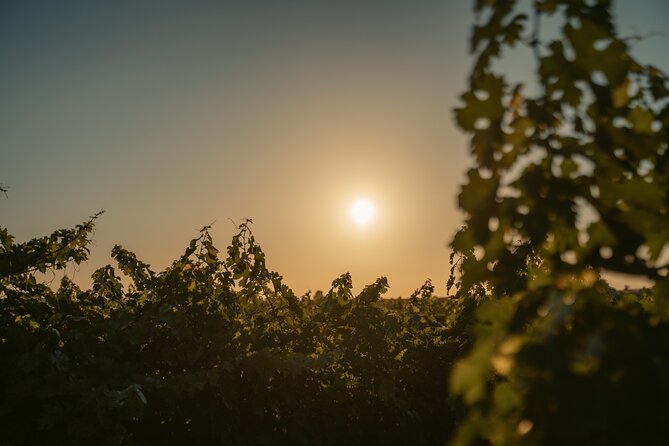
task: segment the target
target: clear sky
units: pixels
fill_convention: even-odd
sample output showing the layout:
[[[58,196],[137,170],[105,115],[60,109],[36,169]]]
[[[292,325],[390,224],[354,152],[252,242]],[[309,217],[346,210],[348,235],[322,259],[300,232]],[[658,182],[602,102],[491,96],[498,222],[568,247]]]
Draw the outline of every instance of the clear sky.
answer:
[[[91,259],[76,272],[75,280],[88,286],[91,271],[109,262],[112,245],[120,244],[160,270],[181,254],[200,227],[215,222],[212,232],[219,247],[224,248],[235,231],[231,220],[254,219],[253,231],[267,255],[269,268],[279,271],[297,293],[327,288],[336,276],[350,270],[357,290],[381,275],[389,276],[392,296],[407,295],[430,276],[443,295],[448,271],[448,242],[461,223],[455,199],[469,162],[466,139],[454,126],[451,111],[465,86],[469,67],[468,40],[473,18],[471,2],[462,0],[382,1],[181,1],[2,1],[0,7],[0,182],[9,188],[9,198],[0,201],[0,224],[23,240],[77,224],[100,209],[107,211],[98,222]],[[634,52],[641,62],[654,64],[669,72],[669,2],[661,0],[618,0],[615,11],[621,34],[664,32],[635,45]],[[374,204],[374,216],[362,227],[349,215],[352,204],[363,196]],[[520,76],[531,73],[532,63],[518,59],[506,65]]]

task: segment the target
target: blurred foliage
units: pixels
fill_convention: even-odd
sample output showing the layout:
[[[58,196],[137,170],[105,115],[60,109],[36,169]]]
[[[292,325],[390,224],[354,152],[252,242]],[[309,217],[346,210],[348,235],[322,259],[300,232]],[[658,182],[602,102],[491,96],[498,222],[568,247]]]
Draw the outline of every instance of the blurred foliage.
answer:
[[[296,296],[277,273],[267,269],[264,254],[251,233],[248,221],[241,224],[222,260],[206,227],[189,245],[181,257],[160,273],[118,245],[111,252],[119,268],[107,266],[94,272],[92,289],[83,291],[65,276],[57,291],[36,280],[35,272],[62,269],[70,261],[84,261],[94,218],[75,229],[57,231],[52,235],[17,245],[4,229],[1,240],[0,337],[0,423],[3,445],[64,444],[140,445],[225,444],[445,444],[463,413],[463,405],[446,394],[449,369],[470,343],[466,328],[475,308],[474,300],[436,299],[429,280],[408,299],[385,300],[381,298],[389,284],[382,277],[354,297],[349,273],[336,279],[327,293],[318,297]]]
[[[513,0],[478,0],[475,5],[479,21],[472,33],[471,47],[476,59],[461,105],[455,112],[457,124],[471,136],[471,151],[476,161],[459,196],[459,205],[467,214],[466,226],[451,242],[455,250],[472,253],[463,260],[461,288],[485,287],[491,296],[477,312],[476,341],[470,353],[455,366],[449,386],[468,406],[467,420],[458,427],[454,445],[602,445],[667,444],[666,402],[669,397],[669,300],[666,255],[669,238],[669,108],[665,74],[653,66],[640,64],[630,54],[629,41],[616,33],[608,0],[534,0],[531,19]],[[496,62],[508,49],[523,44],[535,55],[537,71],[533,86],[514,83],[496,69]],[[631,293],[615,293],[599,277],[604,270],[645,278],[655,284],[651,290]],[[561,23],[559,36],[546,38],[541,35],[541,20]]]

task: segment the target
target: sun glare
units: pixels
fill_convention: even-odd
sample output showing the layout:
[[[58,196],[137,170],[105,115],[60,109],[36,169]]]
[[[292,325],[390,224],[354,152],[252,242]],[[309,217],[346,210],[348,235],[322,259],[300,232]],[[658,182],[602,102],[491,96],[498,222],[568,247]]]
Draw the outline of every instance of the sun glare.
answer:
[[[352,219],[355,224],[361,227],[367,226],[373,218],[375,213],[375,208],[373,204],[370,200],[365,198],[362,198],[355,201],[351,206],[350,211],[350,215]]]

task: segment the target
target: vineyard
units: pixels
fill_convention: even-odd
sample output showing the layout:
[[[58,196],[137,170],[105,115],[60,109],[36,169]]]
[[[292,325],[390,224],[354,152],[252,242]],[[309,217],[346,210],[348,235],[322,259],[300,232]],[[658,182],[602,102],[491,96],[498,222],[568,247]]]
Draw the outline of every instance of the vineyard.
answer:
[[[83,290],[65,276],[57,287],[40,281],[40,274],[86,261],[98,213],[77,227],[17,243],[7,228],[0,228],[0,422],[1,445],[268,445],[272,444],[563,445],[661,445],[669,439],[669,265],[666,260],[669,237],[669,93],[664,73],[631,57],[628,38],[617,36],[607,0],[537,0],[529,16],[511,0],[476,0],[479,19],[472,32],[473,69],[454,119],[469,137],[474,164],[458,198],[467,220],[453,239],[448,298],[436,298],[430,280],[407,299],[384,299],[389,284],[383,276],[354,296],[351,276],[343,273],[322,296],[296,295],[277,272],[270,271],[248,220],[242,223],[224,252],[218,251],[206,227],[164,271],[156,271],[121,245],[111,252],[116,263],[96,270],[91,288]],[[496,71],[496,60],[516,46],[529,47],[536,59],[536,85],[526,86]],[[640,293],[615,292],[602,277],[604,270],[644,278],[654,285]],[[562,22],[560,36],[543,38],[540,25],[545,17]]]

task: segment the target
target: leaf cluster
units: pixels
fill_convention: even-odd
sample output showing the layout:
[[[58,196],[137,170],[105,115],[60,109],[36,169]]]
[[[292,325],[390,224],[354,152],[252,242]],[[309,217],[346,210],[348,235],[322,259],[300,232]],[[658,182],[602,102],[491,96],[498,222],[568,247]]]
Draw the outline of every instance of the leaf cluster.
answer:
[[[471,136],[470,148],[476,162],[459,196],[459,204],[467,216],[466,227],[453,238],[453,249],[468,254],[463,260],[461,287],[465,290],[484,286],[490,296],[477,312],[476,341],[470,353],[456,365],[449,384],[468,406],[467,420],[459,428],[453,444],[661,444],[669,433],[660,419],[669,390],[663,377],[668,371],[668,265],[662,262],[669,243],[669,92],[666,75],[651,65],[642,65],[631,56],[628,40],[616,34],[608,0],[536,0],[532,7],[532,19],[512,0],[483,0],[475,2],[480,22],[474,28],[471,44],[476,59],[461,106],[454,111],[457,124]],[[525,45],[534,55],[537,69],[534,86],[511,81],[495,68],[495,60],[517,45]],[[654,284],[651,290],[620,295],[600,278],[605,270],[645,278]],[[542,18],[562,22],[559,37],[544,38],[540,33]]]
[[[354,296],[350,274],[339,276],[326,294],[296,296],[279,274],[266,268],[265,256],[245,220],[221,258],[206,226],[170,266],[158,273],[131,252],[117,245],[111,250],[118,267],[108,265],[94,272],[92,289],[82,290],[65,277],[56,291],[38,282],[33,273],[44,267],[63,268],[64,262],[84,260],[92,223],[17,245],[5,230],[2,242],[3,256],[22,261],[2,270],[0,304],[0,420],[5,445],[41,444],[47,437],[57,444],[338,444],[342,443],[433,444],[446,442],[463,410],[456,400],[447,398],[447,373],[470,342],[466,328],[476,305],[473,300],[435,299],[429,280],[409,299],[387,300],[382,297],[389,285],[383,277]],[[35,246],[48,246],[49,258],[32,254]]]

